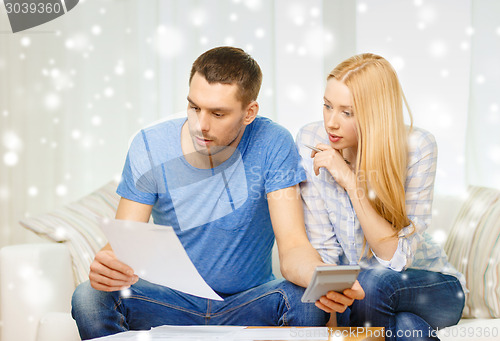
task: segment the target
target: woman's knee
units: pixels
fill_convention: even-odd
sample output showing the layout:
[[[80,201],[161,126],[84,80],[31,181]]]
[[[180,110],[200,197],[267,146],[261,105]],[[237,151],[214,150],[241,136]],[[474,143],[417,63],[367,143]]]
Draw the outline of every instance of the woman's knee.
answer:
[[[397,340],[438,340],[433,329],[424,319],[419,316],[409,312],[400,312],[396,314],[395,324],[395,328],[392,332]]]
[[[359,275],[358,279],[364,291],[367,298],[374,296],[390,296],[396,290],[398,286],[398,282],[400,281],[401,273],[396,272],[396,271],[384,268],[375,268],[371,269],[362,270]]]

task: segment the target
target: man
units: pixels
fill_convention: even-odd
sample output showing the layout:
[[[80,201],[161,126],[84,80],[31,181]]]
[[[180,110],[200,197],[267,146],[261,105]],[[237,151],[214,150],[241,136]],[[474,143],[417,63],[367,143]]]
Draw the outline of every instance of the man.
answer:
[[[191,259],[204,279],[225,301],[214,301],[189,295],[139,279],[132,268],[117,260],[108,244],[96,256],[90,270],[89,281],[79,286],[73,296],[73,316],[77,322],[82,339],[93,338],[133,329],[145,329],[164,324],[192,325],[197,324],[310,326],[327,324],[329,312],[342,311],[356,299],[363,299],[364,293],[360,287],[348,292],[349,297],[332,292],[315,304],[301,304],[300,299],[313,274],[315,267],[324,263],[307,238],[303,221],[303,210],[297,186],[305,177],[292,137],[285,129],[265,118],[257,117],[259,106],[256,101],[263,76],[258,64],[240,48],[220,47],[205,52],[194,63],[190,75],[187,119],[166,121],[140,131],[131,144],[117,193],[122,196],[116,214],[117,219],[147,222],[152,213],[155,223],[172,226]],[[271,252],[275,236],[277,242],[282,273],[287,280],[274,280],[271,267]]]

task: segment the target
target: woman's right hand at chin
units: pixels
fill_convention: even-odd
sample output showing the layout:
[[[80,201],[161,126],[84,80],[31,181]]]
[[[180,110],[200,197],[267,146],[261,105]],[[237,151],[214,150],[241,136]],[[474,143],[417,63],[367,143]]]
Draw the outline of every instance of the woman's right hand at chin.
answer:
[[[323,150],[320,152],[313,151],[310,156],[314,158],[313,165],[315,174],[319,175],[320,168],[325,168],[332,176],[339,185],[346,189],[356,183],[355,178],[355,174],[346,162],[339,151],[325,144],[319,144],[315,147]]]

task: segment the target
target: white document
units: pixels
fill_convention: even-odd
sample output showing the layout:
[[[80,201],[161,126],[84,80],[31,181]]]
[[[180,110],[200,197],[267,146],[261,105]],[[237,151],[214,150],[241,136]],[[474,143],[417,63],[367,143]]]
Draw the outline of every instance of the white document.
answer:
[[[264,340],[268,341],[271,340],[317,340],[317,341],[321,340],[325,341],[329,340],[329,332],[327,327],[307,327],[303,328],[289,327],[281,327],[273,328],[275,327],[265,328],[260,327],[258,328],[248,328],[241,330],[236,334],[234,335],[233,340],[243,341],[243,340],[247,341]]]
[[[140,341],[146,340],[151,341],[162,341],[181,340],[192,341],[196,340],[203,341],[207,340],[214,341],[229,341],[284,340],[306,340],[325,341],[329,340],[329,331],[327,327],[307,327],[303,328],[291,327],[253,327],[249,328],[241,326],[173,326],[162,326],[154,328],[148,331],[130,331],[92,340],[99,341],[133,341],[131,340]]]
[[[102,219],[100,225],[110,244],[117,258],[122,262],[132,267],[137,275],[144,280],[192,295],[215,300],[223,300],[204,280],[191,261],[172,227],[139,222],[111,219]]]
[[[148,340],[148,341],[152,340],[151,336],[150,335],[150,331],[128,331],[126,332],[122,332],[115,334],[107,336],[91,339],[93,341],[137,341]]]
[[[150,330],[149,335],[151,337],[151,341],[156,340],[165,340],[169,339],[176,340],[187,340],[191,339],[206,340],[234,340],[235,335],[247,327],[241,326],[209,326],[201,325],[187,326],[166,325],[162,326],[156,327]]]

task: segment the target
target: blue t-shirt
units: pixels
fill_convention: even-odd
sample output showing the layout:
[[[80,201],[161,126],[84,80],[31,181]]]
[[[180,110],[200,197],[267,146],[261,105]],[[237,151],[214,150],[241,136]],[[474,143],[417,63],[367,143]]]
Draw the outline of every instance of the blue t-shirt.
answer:
[[[271,254],[274,238],[266,196],[270,192],[296,185],[306,178],[291,134],[284,128],[266,118],[257,117],[245,130],[240,142],[230,158],[213,169],[198,169],[189,164],[182,153],[181,142],[181,128],[186,119],[166,121],[140,131],[131,143],[117,193],[126,199],[153,206],[152,214],[155,224],[172,226],[176,232],[187,253],[202,276],[215,291],[222,294],[232,294],[246,290],[272,280]]]

